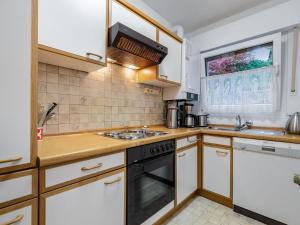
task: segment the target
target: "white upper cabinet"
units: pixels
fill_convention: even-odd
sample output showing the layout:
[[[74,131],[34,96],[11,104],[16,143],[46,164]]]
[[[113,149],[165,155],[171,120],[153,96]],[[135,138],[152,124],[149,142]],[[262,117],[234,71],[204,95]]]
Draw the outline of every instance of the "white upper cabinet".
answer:
[[[185,60],[186,66],[185,76],[186,80],[186,91],[192,93],[196,94],[200,94],[200,60],[198,56],[194,56],[196,57],[187,57],[189,58]]]
[[[195,191],[197,190],[197,145],[186,150],[180,152],[176,154],[177,164],[177,204],[179,204],[188,197]]]
[[[176,84],[180,85],[181,81],[182,71],[182,43],[178,41],[174,38],[162,31],[159,31],[159,43],[163,45],[168,48],[168,54],[163,61],[159,66],[159,78],[162,79],[172,82],[176,83]]]
[[[84,64],[84,61],[96,64],[105,65],[106,61],[107,20],[107,12],[108,0],[63,0],[39,0],[39,35],[40,53],[40,61],[47,63],[53,63],[76,69],[83,69],[87,71],[97,70],[97,67],[89,66]],[[50,53],[46,54],[44,50],[48,50]],[[68,58],[64,58],[63,56],[68,56]]]
[[[35,125],[33,113],[31,107],[31,101],[35,88],[35,84],[31,83],[35,79],[37,62],[34,61],[35,43],[34,23],[32,17],[36,2],[31,0],[0,0],[0,25],[1,29],[0,42],[0,65],[1,69],[0,86],[1,113],[0,120],[0,135],[1,139],[0,144],[0,173],[22,168],[32,166],[34,162],[30,160],[35,160],[32,153],[33,146],[31,146],[31,130],[36,128],[31,127],[32,123]]]
[[[111,24],[109,25],[113,25],[119,22],[132,29],[155,41],[156,41],[156,27],[148,22],[144,19],[133,12],[124,6],[119,3],[112,1],[111,4]]]

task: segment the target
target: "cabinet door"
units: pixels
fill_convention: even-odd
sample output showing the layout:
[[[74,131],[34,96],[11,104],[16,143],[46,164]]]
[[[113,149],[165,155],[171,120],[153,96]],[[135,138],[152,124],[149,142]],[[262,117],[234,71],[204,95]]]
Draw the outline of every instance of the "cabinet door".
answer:
[[[181,83],[182,69],[182,43],[181,43],[172,37],[162,31],[159,31],[159,42],[163,45],[168,48],[168,54],[163,61],[159,66],[159,79],[163,79],[180,84]]]
[[[151,24],[142,18],[119,3],[112,1],[111,4],[111,24],[109,25],[113,25],[118,22],[119,22],[138,32],[151,39],[155,41],[156,41],[156,27]]]
[[[38,212],[37,205],[38,200],[37,199],[33,199],[28,201],[5,208],[1,209],[0,210],[0,224],[3,225],[37,225],[37,218]]]
[[[191,148],[180,152],[176,154],[177,162],[177,204],[181,203],[184,200],[196,190],[197,190],[197,146],[195,146]]]
[[[186,80],[186,88],[187,92],[195,93],[196,94],[200,94],[200,61],[197,56],[195,57],[189,57],[186,61],[185,59],[186,65],[186,74],[185,72]]]
[[[118,170],[118,171],[93,178],[81,182],[58,190],[46,193],[41,196],[42,214],[46,217],[41,219],[40,225],[81,225],[85,224],[90,225],[124,225],[125,219],[124,215],[125,197],[125,174],[124,170]]]
[[[36,84],[34,83],[36,74],[37,62],[35,57],[35,24],[32,15],[35,9],[35,0],[0,0],[0,25],[1,29],[0,42],[0,65],[1,69],[0,88],[1,113],[0,120],[0,135],[1,139],[0,146],[0,173],[22,168],[28,167],[35,161],[34,154],[31,150],[35,147],[31,145],[31,138],[35,138],[33,133],[35,132],[35,108],[31,108],[36,97],[33,93],[35,93]]]
[[[203,149],[203,189],[213,192],[226,197],[230,199],[230,164],[231,152],[230,150],[206,146],[204,144]]]
[[[105,63],[106,59],[107,14],[107,0],[63,0],[65,1],[57,0],[39,0],[39,44],[75,55],[75,56],[86,57]]]

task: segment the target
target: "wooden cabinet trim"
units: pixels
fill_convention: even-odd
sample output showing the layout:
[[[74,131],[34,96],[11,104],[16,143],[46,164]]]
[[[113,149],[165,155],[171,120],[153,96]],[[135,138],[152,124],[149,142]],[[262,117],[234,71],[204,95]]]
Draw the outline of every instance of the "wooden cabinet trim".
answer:
[[[198,146],[197,143],[192,143],[194,144],[190,144],[188,145],[183,147],[176,150],[176,153],[179,153],[189,150],[194,147],[197,147],[197,151],[198,150]]]
[[[183,42],[182,38],[179,37],[179,36],[172,32],[164,26],[159,23],[155,20],[131,4],[124,0],[114,0],[114,1],[119,3],[128,9],[142,18],[147,21],[154,25],[156,27],[168,34],[168,35],[181,43]]]
[[[230,146],[217,144],[205,143],[204,141],[203,144],[204,146],[218,148],[226,150],[230,150],[233,148]]]
[[[124,172],[124,199],[126,199],[126,172],[126,168],[122,168],[111,172],[81,181],[71,185],[54,190],[40,195],[39,198],[40,205],[39,206],[39,224],[41,225],[45,225],[46,215],[45,216],[46,208],[46,199],[49,197],[68,191],[85,185],[98,181],[117,174],[123,172]],[[124,223],[126,220],[126,200],[124,202],[124,208],[125,210],[124,215],[125,219]]]
[[[36,127],[37,121],[37,79],[38,70],[37,47],[37,22],[38,24],[37,15],[37,0],[32,0],[32,4],[31,31],[31,100],[30,98],[31,106],[31,123],[30,127],[31,131],[30,137],[31,141],[30,148],[31,151],[30,156],[30,162],[28,163],[11,166],[0,168],[0,174],[14,171],[24,169],[28,169],[36,166],[37,154],[37,125]]]
[[[126,152],[125,150],[121,150],[121,151],[113,153],[105,154],[91,157],[83,159],[81,159],[70,162],[54,165],[46,167],[43,167],[39,169],[39,192],[42,193],[48,192],[63,187],[76,183],[80,182],[80,181],[84,180],[101,175],[106,173],[126,167]],[[120,165],[121,166],[114,167],[104,170],[97,172],[84,176],[74,179],[48,187],[46,187],[46,170],[49,169],[65,165],[73,164],[74,163],[83,161],[100,157],[119,153],[121,152],[125,153],[124,154],[124,164]]]
[[[78,60],[103,66],[105,67],[108,64],[96,60],[90,59],[91,58],[81,56],[71,53],[61,50],[44,45],[40,44],[38,44],[38,49],[44,51],[50,52],[56,54],[64,56]],[[105,55],[105,59],[106,61],[106,57]]]
[[[32,200],[25,201],[21,203],[1,209],[0,210],[0,215],[1,215],[17,210],[24,208],[28,206],[32,206],[31,212],[32,220],[32,224],[30,225],[38,225],[38,199],[36,198],[34,199],[30,199]]]
[[[231,208],[233,208],[233,203],[231,198],[228,198],[224,196],[218,194],[210,191],[208,190],[203,189],[199,191],[199,194],[204,197],[218,203],[228,207]]]
[[[30,195],[25,196],[15,199],[11,200],[6,202],[0,203],[0,208],[3,208],[20,202],[25,201],[29,199],[34,198],[38,196],[38,169],[30,169],[32,170],[20,171],[22,172],[11,173],[3,175],[0,176],[0,182],[14,179],[26,176],[32,176],[32,191]]]

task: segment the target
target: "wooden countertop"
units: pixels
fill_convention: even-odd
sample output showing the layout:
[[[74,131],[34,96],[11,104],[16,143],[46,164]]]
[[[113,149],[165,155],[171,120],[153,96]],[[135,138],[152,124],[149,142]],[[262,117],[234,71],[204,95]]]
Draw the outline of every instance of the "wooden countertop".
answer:
[[[149,129],[169,132],[167,135],[146,138],[135,140],[119,140],[97,135],[97,132],[74,134],[66,135],[50,136],[44,137],[43,141],[38,141],[38,154],[39,166],[41,167],[53,165],[90,157],[117,152],[129,148],[164,140],[173,139],[191,135],[202,134],[220,135],[225,136],[247,138],[266,140],[283,142],[298,143],[300,144],[300,136],[294,135],[286,135],[282,134],[274,135],[260,135],[234,131],[227,131],[215,130],[204,128],[190,128],[168,129],[162,126],[156,126]]]

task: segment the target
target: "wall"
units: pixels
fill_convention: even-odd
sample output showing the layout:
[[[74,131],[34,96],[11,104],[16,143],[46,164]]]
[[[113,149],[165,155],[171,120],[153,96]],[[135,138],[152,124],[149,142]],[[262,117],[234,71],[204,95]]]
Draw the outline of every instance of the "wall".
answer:
[[[56,101],[59,105],[55,111],[57,116],[47,122],[44,128],[46,133],[50,134],[54,133],[73,132],[86,130],[127,126],[139,126],[157,124],[163,124],[163,108],[162,93],[157,96],[144,94],[144,88],[150,86],[136,83],[136,71],[108,63],[108,67],[96,72],[88,73],[40,63],[39,66],[39,79],[38,102],[43,106]],[[161,92],[161,88],[157,88]]]
[[[140,0],[127,0],[127,2],[128,2],[136,7],[142,11],[146,14],[154,19],[160,23],[164,26],[168,28],[171,28],[173,25],[158,13],[146,4],[144,1]]]
[[[249,115],[243,115],[244,118],[253,120],[256,125],[269,126],[284,126],[289,114],[300,110],[300,45],[298,49],[298,54],[297,83],[296,85],[298,90],[294,96],[289,93],[290,87],[291,68],[293,44],[293,36],[292,32],[287,32],[287,30],[300,23],[300,16],[299,11],[300,5],[300,1],[296,0],[292,0],[249,16],[211,30],[205,32],[195,36],[191,37],[191,39],[198,52],[208,50],[240,41],[249,39],[269,33],[281,30],[283,31],[282,41],[283,39],[282,46],[283,51],[282,58],[282,83],[281,106],[281,111],[273,114]],[[232,124],[234,121],[234,115],[212,115],[210,119],[211,123]]]

